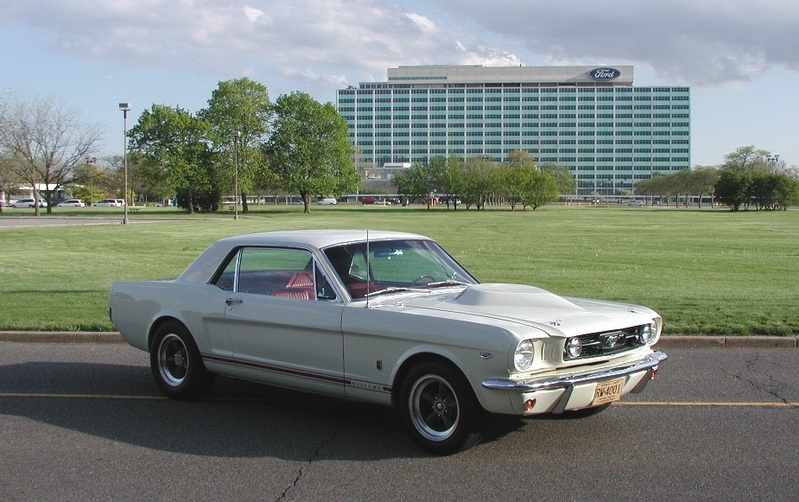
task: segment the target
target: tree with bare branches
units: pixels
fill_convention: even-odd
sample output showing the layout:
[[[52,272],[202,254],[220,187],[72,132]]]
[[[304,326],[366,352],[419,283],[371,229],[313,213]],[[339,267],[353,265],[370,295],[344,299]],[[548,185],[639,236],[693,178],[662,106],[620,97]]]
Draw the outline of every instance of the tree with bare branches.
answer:
[[[0,108],[0,150],[4,158],[8,159],[12,170],[21,181],[32,186],[34,200],[38,201],[42,195],[47,203],[47,213],[52,213],[52,202],[57,191],[72,180],[74,170],[86,156],[93,153],[101,136],[98,125],[85,125],[81,120],[79,111],[51,97],[24,99],[16,95],[7,95]],[[41,213],[38,204],[34,207],[36,216]]]

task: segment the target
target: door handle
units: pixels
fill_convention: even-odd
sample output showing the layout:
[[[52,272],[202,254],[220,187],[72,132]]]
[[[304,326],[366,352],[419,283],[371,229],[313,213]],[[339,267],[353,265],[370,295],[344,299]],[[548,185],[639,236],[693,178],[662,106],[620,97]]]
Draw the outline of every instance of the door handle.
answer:
[[[234,304],[241,304],[243,301],[243,299],[239,298],[230,298],[230,297],[226,299],[226,303],[229,307],[230,306]]]

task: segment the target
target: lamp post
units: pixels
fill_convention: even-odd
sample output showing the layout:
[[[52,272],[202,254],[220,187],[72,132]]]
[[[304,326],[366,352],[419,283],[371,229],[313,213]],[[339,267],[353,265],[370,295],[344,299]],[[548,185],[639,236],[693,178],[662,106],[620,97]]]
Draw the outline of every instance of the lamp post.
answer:
[[[779,160],[779,155],[767,155],[767,160],[771,168],[772,175],[773,174],[775,174],[777,165]]]
[[[238,219],[238,144],[241,133],[239,130],[234,130],[230,133],[233,137],[234,145],[234,201],[233,199],[234,207],[234,219]]]
[[[93,184],[94,172],[92,171],[93,167],[97,160],[96,157],[91,157],[87,155],[85,156],[86,166],[86,176],[89,182],[89,195],[87,198],[87,202],[90,207],[93,203]]]
[[[131,103],[124,102],[119,104],[119,108],[123,113],[123,138],[124,142],[123,157],[124,182],[123,185],[123,217],[122,224],[127,224],[128,220],[127,198],[128,188],[128,176],[127,153],[128,147],[126,119],[127,121],[127,114],[131,109]]]

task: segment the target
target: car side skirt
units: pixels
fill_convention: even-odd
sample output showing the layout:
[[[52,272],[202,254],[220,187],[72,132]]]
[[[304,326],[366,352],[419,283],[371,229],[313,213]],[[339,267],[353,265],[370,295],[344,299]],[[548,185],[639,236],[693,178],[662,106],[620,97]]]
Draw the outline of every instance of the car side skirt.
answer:
[[[308,370],[304,368],[290,367],[224,355],[204,353],[202,357],[207,369],[220,375],[249,380],[270,385],[333,396],[352,398],[351,394],[356,391],[358,400],[373,402],[383,404],[390,404],[390,399],[392,387],[384,384],[350,379],[342,375],[332,375]]]

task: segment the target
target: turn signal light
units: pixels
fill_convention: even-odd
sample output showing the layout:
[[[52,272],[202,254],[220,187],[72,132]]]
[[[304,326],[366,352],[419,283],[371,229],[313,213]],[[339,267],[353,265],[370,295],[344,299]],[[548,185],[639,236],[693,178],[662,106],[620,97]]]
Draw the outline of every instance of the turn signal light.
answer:
[[[536,400],[537,399],[530,399],[526,401],[525,402],[523,406],[525,412],[529,411],[535,406]]]

